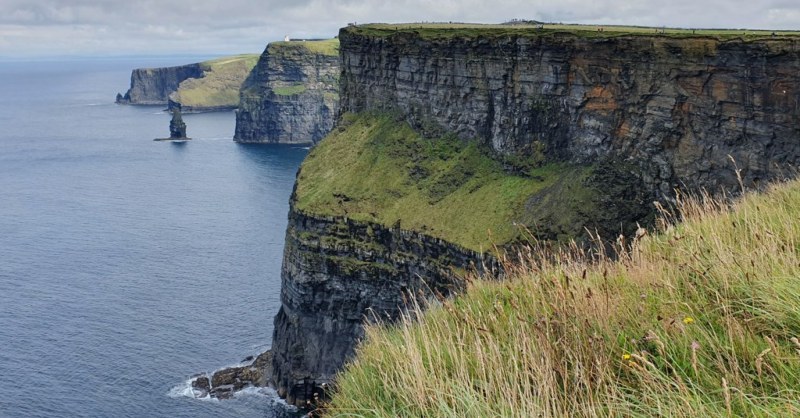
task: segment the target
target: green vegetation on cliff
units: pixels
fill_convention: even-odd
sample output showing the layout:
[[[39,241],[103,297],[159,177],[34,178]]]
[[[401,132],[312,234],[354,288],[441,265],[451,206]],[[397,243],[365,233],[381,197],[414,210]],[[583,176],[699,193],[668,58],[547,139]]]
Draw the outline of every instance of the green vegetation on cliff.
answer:
[[[271,42],[268,46],[268,52],[271,54],[277,54],[288,49],[301,48],[311,53],[330,56],[336,56],[339,52],[339,41],[336,37],[332,39],[307,41],[285,41]]]
[[[800,181],[778,185],[764,195],[747,195],[732,206],[705,198],[684,200],[678,204],[683,224],[668,216],[657,236],[640,236],[628,253],[617,259],[577,252],[553,254],[543,250],[508,268],[509,280],[501,282],[476,281],[465,294],[395,326],[368,327],[366,342],[357,349],[357,358],[338,377],[337,390],[327,414],[334,416],[417,417],[423,416],[518,417],[599,417],[800,416],[800,200]]]
[[[204,75],[200,78],[190,78],[180,83],[177,91],[170,96],[171,100],[179,103],[185,108],[192,108],[197,109],[227,107],[233,108],[237,106],[239,101],[239,90],[243,82],[258,61],[259,55],[255,54],[244,54],[235,56],[225,57],[200,63]]]
[[[300,94],[306,91],[306,87],[303,83],[294,84],[285,86],[274,87],[272,90],[276,95],[283,96],[288,96],[293,95]]]
[[[344,116],[338,128],[312,150],[303,164],[297,181],[295,209],[312,214],[344,216],[420,232],[447,240],[473,250],[484,251],[523,238],[527,233],[523,225],[539,236],[556,239],[581,235],[584,226],[614,212],[603,204],[611,186],[603,179],[602,192],[598,182],[604,171],[597,167],[556,164],[532,165],[521,172],[507,170],[503,163],[490,157],[490,152],[479,144],[449,136],[432,139],[423,138],[400,118],[390,114],[349,114]]]
[[[344,31],[358,34],[376,36],[389,36],[402,32],[413,33],[425,39],[471,38],[490,36],[496,37],[507,36],[544,36],[560,33],[567,33],[583,37],[610,37],[627,35],[644,36],[691,37],[713,37],[723,39],[730,39],[734,38],[751,39],[771,37],[773,33],[777,36],[800,36],[800,31],[780,31],[737,29],[696,29],[674,28],[659,28],[636,26],[618,26],[544,23],[540,25],[536,24],[486,24],[464,23],[404,23],[402,24],[369,24],[346,27]]]

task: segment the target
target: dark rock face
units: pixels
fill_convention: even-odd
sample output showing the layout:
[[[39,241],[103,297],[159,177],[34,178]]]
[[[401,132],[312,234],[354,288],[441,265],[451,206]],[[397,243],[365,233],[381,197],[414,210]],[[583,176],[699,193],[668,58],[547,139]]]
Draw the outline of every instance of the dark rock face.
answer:
[[[280,395],[286,397],[290,403],[305,404],[308,382],[313,381],[315,386],[330,383],[334,375],[353,354],[355,345],[363,336],[363,322],[372,318],[396,320],[412,294],[422,299],[437,294],[446,296],[465,285],[458,271],[497,269],[497,263],[489,257],[422,234],[334,217],[312,217],[293,210],[290,214],[284,254],[281,297],[282,305],[276,318],[273,342],[273,381]]]
[[[155,68],[136,69],[132,71],[130,88],[124,95],[118,94],[115,102],[123,104],[152,105],[168,105],[170,94],[177,91],[181,82],[190,78],[199,78],[203,76],[203,71],[199,62],[182,66]]]
[[[338,106],[339,56],[311,52],[299,43],[278,46],[268,45],[258,62],[242,86],[240,93],[240,105],[237,113],[234,140],[243,143],[268,143],[313,144],[322,139],[332,129]]]
[[[179,108],[172,108],[172,118],[170,124],[170,139],[182,139],[187,138],[186,131],[186,124],[182,119],[181,112]]]
[[[583,38],[570,34],[459,38],[428,40],[406,31],[384,37],[361,35],[356,28],[343,28],[340,33],[342,64],[341,111],[356,112],[378,109],[401,110],[420,131],[440,130],[454,132],[464,139],[479,138],[501,154],[525,155],[542,151],[547,159],[584,163],[613,156],[639,165],[645,183],[664,196],[680,185],[705,187],[711,190],[738,187],[730,154],[736,161],[747,184],[782,175],[780,167],[800,164],[800,40],[793,38],[769,38],[753,41],[647,36],[623,36],[608,38]]]
[[[232,397],[237,391],[249,386],[264,387],[268,385],[269,378],[272,374],[272,355],[271,351],[267,351],[256,357],[250,365],[222,369],[215,372],[210,376],[204,375],[198,376],[192,380],[191,385],[196,397],[201,397],[210,396],[214,398],[225,399]]]

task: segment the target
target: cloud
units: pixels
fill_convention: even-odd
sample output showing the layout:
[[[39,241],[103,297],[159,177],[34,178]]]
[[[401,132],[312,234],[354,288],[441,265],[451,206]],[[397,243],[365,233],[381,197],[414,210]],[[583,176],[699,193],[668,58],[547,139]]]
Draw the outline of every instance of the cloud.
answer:
[[[780,29],[800,29],[800,4],[795,0],[766,0],[756,1],[728,0],[538,0],[488,2],[484,0],[375,0],[170,0],[3,0],[0,4],[0,55],[12,56],[66,54],[139,54],[260,52],[267,42],[283,38],[285,34],[300,37],[332,37],[349,22],[385,22],[460,21],[494,23],[517,18],[562,22],[692,27],[718,27]]]

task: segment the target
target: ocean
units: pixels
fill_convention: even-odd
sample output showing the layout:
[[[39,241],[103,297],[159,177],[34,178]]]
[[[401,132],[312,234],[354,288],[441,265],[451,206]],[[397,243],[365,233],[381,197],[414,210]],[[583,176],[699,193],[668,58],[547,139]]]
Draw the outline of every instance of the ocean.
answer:
[[[0,63],[0,376],[4,383],[0,403],[0,417],[281,417],[294,415],[270,390],[248,390],[227,401],[194,399],[186,392],[191,375],[233,365],[270,347],[274,316],[279,308],[280,270],[289,199],[296,171],[308,150],[301,147],[235,144],[232,140],[236,115],[232,112],[183,115],[191,141],[181,145],[152,140],[169,135],[169,115],[160,108],[114,105],[115,94],[127,90],[132,68],[186,64],[208,57],[190,57],[175,59],[143,57]]]

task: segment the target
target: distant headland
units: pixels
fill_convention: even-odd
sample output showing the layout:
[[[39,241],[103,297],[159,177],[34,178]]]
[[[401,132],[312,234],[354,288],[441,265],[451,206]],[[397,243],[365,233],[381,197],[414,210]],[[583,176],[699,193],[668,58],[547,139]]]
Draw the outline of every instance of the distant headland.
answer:
[[[124,94],[117,94],[116,102],[120,104],[143,105],[166,105],[169,109],[180,107],[183,112],[202,112],[237,109],[239,99],[239,88],[258,60],[258,54],[245,54],[225,57],[203,62],[171,67],[136,69],[132,71],[130,89]]]

